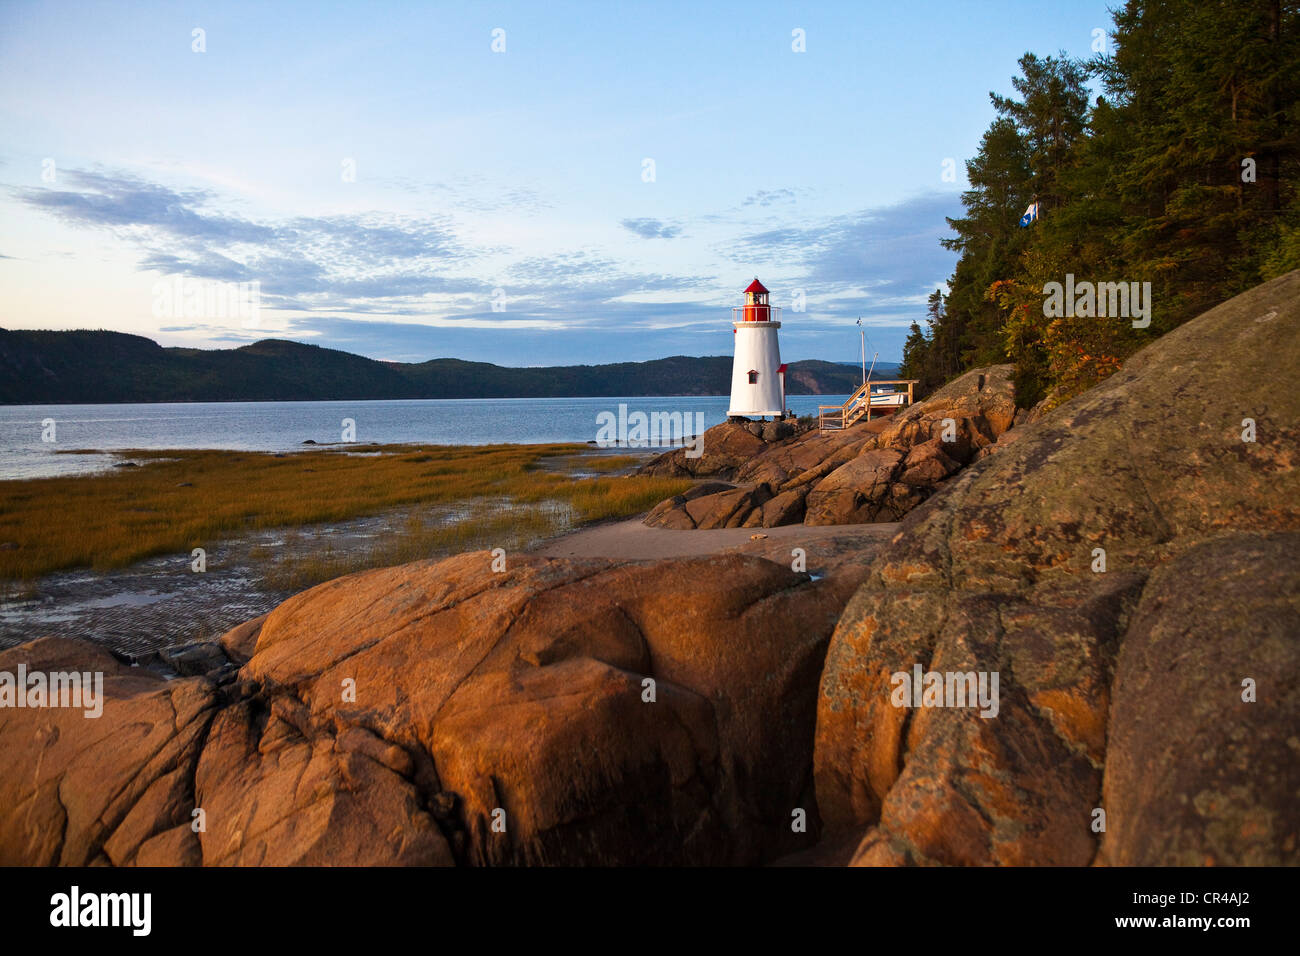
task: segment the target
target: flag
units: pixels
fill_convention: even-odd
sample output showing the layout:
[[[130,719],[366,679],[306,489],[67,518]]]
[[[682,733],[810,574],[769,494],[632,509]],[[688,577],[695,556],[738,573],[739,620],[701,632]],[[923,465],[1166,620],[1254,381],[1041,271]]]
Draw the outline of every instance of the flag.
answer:
[[[1036,200],[1029,205],[1019,221],[1019,227],[1026,227],[1039,218],[1039,205]]]

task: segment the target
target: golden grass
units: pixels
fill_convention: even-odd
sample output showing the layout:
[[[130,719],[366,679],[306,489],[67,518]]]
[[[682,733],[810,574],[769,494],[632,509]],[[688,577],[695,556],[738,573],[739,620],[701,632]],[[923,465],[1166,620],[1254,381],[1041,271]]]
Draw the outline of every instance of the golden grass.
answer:
[[[340,576],[367,569],[402,564],[418,560],[441,558],[465,551],[504,548],[508,554],[521,550],[538,541],[567,530],[571,525],[568,507],[550,503],[502,509],[499,502],[474,507],[470,515],[449,524],[428,525],[419,515],[412,515],[398,534],[384,536],[362,547],[334,548],[329,544],[313,549],[301,548],[291,532],[283,547],[256,547],[253,558],[266,564],[261,580],[267,587],[285,591],[297,591]]]
[[[627,470],[646,461],[647,458],[629,455],[588,455],[578,459],[565,459],[564,463],[572,466],[577,470],[594,473],[604,473],[615,471]]]
[[[542,503],[559,502],[569,506],[573,524],[636,514],[690,486],[686,481],[631,476],[579,479],[538,467],[542,460],[586,452],[583,445],[401,446],[309,450],[287,454],[217,451],[136,451],[128,456],[144,464],[101,474],[0,482],[0,579],[28,579],[69,567],[115,568],[158,554],[191,551],[252,530],[339,521],[422,504],[469,504],[487,499],[519,502],[533,507],[484,516],[504,527],[514,521],[522,531],[537,530]],[[468,540],[492,528],[421,529],[411,537],[411,549],[453,546],[458,533]],[[576,459],[574,467],[586,469],[601,456]],[[565,529],[548,518],[547,528]]]

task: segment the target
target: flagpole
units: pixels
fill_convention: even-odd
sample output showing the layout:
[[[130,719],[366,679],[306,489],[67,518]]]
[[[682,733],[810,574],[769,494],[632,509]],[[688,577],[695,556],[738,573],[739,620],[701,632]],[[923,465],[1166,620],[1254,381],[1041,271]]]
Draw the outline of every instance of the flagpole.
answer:
[[[862,325],[861,317],[859,315],[857,322],[860,330],[861,344],[861,355],[862,373],[863,379],[862,383],[865,387],[866,381],[865,344],[865,331]]]

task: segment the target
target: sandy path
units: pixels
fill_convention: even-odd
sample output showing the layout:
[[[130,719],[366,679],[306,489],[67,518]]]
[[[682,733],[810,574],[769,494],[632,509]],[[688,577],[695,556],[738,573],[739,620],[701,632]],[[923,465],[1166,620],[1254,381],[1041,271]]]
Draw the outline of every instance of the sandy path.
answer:
[[[536,553],[550,557],[607,558],[629,560],[645,560],[706,555],[733,549],[788,562],[793,548],[800,547],[807,552],[810,572],[819,566],[818,556],[845,558],[857,551],[865,559],[897,532],[899,523],[823,526],[791,525],[773,528],[748,529],[676,530],[646,527],[639,517],[580,530],[553,540],[539,548]],[[756,534],[767,536],[756,541],[750,537]]]

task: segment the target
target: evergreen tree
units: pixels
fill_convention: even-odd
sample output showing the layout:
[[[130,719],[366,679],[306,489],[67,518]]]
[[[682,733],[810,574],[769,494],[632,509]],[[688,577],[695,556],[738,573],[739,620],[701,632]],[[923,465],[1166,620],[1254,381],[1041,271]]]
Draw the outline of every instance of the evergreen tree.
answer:
[[[1012,120],[999,117],[984,135],[977,155],[965,164],[971,188],[962,194],[966,216],[947,220],[957,237],[940,241],[947,248],[962,252],[949,288],[944,335],[955,342],[956,363],[944,373],[947,377],[967,367],[1004,361],[999,331],[1003,320],[996,307],[985,299],[985,291],[994,281],[1009,274],[1024,247],[1027,238],[1017,221],[1032,197],[1028,147]]]
[[[1277,0],[1128,0],[1116,14],[1111,53],[1082,64],[1065,56],[1022,56],[1012,98],[990,94],[996,115],[967,169],[970,187],[963,195],[964,216],[948,220],[954,234],[942,244],[960,253],[946,296],[930,296],[927,334],[914,323],[905,354],[909,376],[941,382],[970,367],[1010,359],[1015,362],[1018,400],[1027,405],[1046,395],[1056,402],[1104,378],[1146,341],[1260,281],[1300,267],[1300,205],[1295,184],[1300,178],[1300,3]],[[1044,316],[1043,286],[1070,273],[1087,281],[1152,282],[1152,326],[1144,332],[1117,318]],[[1026,229],[1016,226],[1022,209],[1037,199],[1041,218]],[[1103,94],[1090,104],[1086,83],[1090,73],[1099,78]]]
[[[929,356],[928,355],[929,343],[918,324],[914,320],[910,326],[908,335],[903,347],[903,358],[900,367],[900,377],[904,379],[917,379],[920,383],[916,389],[917,397],[925,395],[929,390],[926,386],[926,379]]]
[[[1049,57],[1041,59],[1028,52],[1019,61],[1021,76],[1012,79],[1012,86],[1022,98],[1018,100],[990,93],[990,97],[999,116],[1011,120],[1028,148],[1028,161],[1041,214],[1046,216],[1064,203],[1058,180],[1071,158],[1071,151],[1084,133],[1088,103],[1086,66],[1062,53],[1059,58]]]

